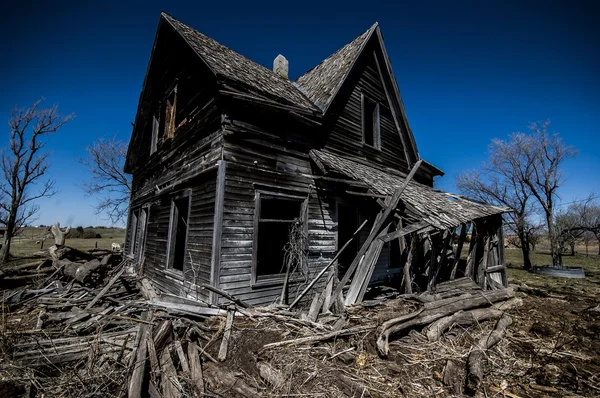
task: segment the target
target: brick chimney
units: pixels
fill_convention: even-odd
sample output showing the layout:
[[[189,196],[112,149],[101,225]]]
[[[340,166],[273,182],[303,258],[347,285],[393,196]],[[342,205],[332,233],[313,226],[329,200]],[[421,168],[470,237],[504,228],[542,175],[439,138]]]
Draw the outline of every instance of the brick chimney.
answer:
[[[288,79],[289,64],[288,60],[282,55],[280,54],[274,59],[273,66],[273,71],[283,77],[287,79]]]

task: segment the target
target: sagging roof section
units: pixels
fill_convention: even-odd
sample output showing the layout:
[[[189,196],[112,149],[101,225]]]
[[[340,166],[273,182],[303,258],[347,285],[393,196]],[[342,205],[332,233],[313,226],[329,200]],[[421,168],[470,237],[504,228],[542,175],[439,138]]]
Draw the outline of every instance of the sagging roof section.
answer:
[[[318,109],[302,92],[295,87],[293,83],[270,70],[256,63],[212,39],[193,29],[163,12],[161,16],[178,32],[216,75],[241,85],[248,86],[253,91],[298,107],[304,108],[308,110],[317,111]]]
[[[313,68],[297,79],[296,83],[303,89],[305,93],[320,109],[324,111],[328,108],[339,89],[350,72],[352,66],[378,25],[376,22],[372,27],[352,41],[344,46]]]
[[[510,211],[510,209],[481,203],[456,195],[434,189],[413,181],[408,184],[401,197],[402,201],[406,204],[406,212],[416,221],[424,221],[434,227],[441,229],[453,228],[463,223],[467,223],[477,219]],[[311,150],[311,155],[332,172],[342,175],[354,180],[363,182],[368,185],[375,194],[382,195],[392,195],[397,187],[401,185],[404,180],[402,176],[392,174],[345,158],[328,152],[317,150]]]

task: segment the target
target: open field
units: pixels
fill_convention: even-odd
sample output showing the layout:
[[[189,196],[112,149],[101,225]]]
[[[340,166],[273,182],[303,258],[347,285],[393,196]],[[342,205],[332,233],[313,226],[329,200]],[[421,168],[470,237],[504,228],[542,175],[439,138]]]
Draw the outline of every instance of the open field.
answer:
[[[15,257],[26,257],[37,251],[42,247],[47,248],[54,243],[54,239],[48,228],[28,227],[23,229],[17,237],[13,238],[11,246],[11,255]],[[67,238],[65,244],[81,250],[88,250],[94,248],[106,249],[110,250],[112,243],[118,243],[122,245],[125,240],[125,229],[119,228],[95,228],[91,229],[85,228],[86,231],[93,231],[100,234],[102,238],[85,239],[75,238]]]
[[[559,293],[593,295],[600,297],[600,256],[596,254],[585,255],[577,252],[574,256],[567,255],[563,256],[563,264],[567,266],[584,268],[586,275],[586,279],[570,279],[538,275],[524,270],[521,251],[517,249],[506,249],[506,263],[508,267],[509,283],[525,283],[529,286],[547,289]],[[551,263],[551,257],[549,252],[543,252],[541,251],[532,253],[531,260],[533,265],[541,266],[546,265]]]

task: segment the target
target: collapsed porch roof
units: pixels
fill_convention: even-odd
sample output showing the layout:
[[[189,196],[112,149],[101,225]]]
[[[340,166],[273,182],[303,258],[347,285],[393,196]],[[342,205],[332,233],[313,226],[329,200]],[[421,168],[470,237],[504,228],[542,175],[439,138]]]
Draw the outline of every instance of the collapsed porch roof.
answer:
[[[458,195],[434,189],[411,180],[401,196],[401,199],[406,206],[406,213],[417,221],[424,221],[434,227],[441,229],[453,228],[463,223],[467,223],[477,219],[511,211],[509,208],[501,207],[478,202]],[[404,177],[399,175],[388,172],[327,152],[319,150],[310,150],[311,158],[327,173],[332,172],[366,184],[373,194],[391,196],[394,192],[404,181]]]

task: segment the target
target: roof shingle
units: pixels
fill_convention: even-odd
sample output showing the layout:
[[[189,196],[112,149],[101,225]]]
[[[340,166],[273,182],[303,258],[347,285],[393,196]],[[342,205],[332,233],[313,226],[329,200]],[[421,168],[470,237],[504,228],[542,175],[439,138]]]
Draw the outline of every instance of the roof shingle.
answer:
[[[169,23],[189,44],[193,49],[206,63],[215,74],[245,86],[249,86],[251,90],[277,100],[281,100],[289,104],[310,110],[318,111],[317,107],[296,88],[293,83],[270,70],[256,63],[186,25],[167,14],[161,14]]]
[[[422,220],[437,228],[443,229],[455,227],[463,223],[467,223],[479,218],[510,211],[510,209],[477,202],[458,195],[440,191],[413,181],[407,185],[400,198],[407,204],[407,212],[416,220]],[[316,157],[328,168],[352,179],[366,183],[376,194],[385,195],[392,195],[397,188],[403,183],[404,178],[327,152],[316,150],[311,150],[311,154]]]
[[[296,82],[308,97],[323,110],[327,109],[336,93],[348,74],[355,60],[360,53],[363,47],[377,27],[377,22],[372,27],[352,41],[340,49],[313,68],[297,79]]]

